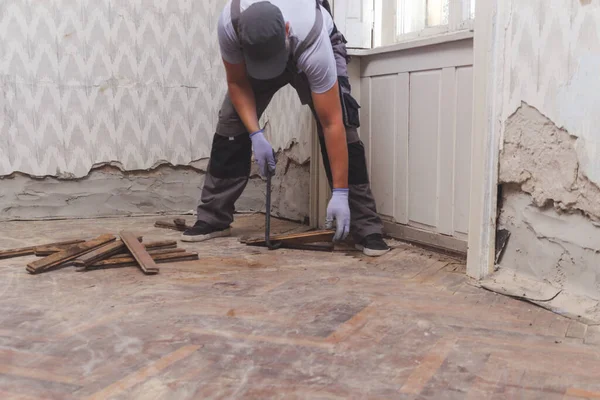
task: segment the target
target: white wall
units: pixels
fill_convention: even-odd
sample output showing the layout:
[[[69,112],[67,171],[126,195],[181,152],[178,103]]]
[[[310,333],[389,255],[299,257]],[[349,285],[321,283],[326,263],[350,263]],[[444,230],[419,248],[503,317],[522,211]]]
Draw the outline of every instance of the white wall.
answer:
[[[577,138],[576,148],[583,173],[594,182],[600,184],[600,117],[597,102],[600,98],[600,2],[585,0],[507,0],[501,5],[505,8],[500,40],[504,42],[503,51],[502,91],[498,93],[502,104],[502,121],[506,121],[524,102],[537,109],[560,127],[564,127],[569,133]]]
[[[69,0],[1,0],[0,6],[0,176],[18,171],[37,176],[54,175],[76,177],[86,176],[94,164],[117,162],[126,170],[147,169],[164,162],[183,165],[208,157],[219,108],[226,89],[216,38],[216,22],[225,0],[143,0]],[[310,157],[310,114],[307,108],[301,108],[294,91],[287,88],[277,95],[266,115],[271,120],[273,145],[277,149],[288,146],[294,141],[300,142],[297,157],[301,163]]]
[[[592,0],[505,0],[497,2],[495,41],[489,54],[495,54],[495,69],[489,81],[493,86],[494,119],[500,123],[499,176],[501,195],[498,226],[512,233],[498,267],[501,272],[508,271],[512,284],[518,285],[519,275],[549,286],[561,294],[546,305],[569,315],[585,317],[589,321],[600,322],[600,271],[598,254],[600,243],[595,239],[600,236],[600,114],[597,110],[600,98],[600,2]],[[523,290],[515,286],[515,295],[522,296]],[[503,289],[509,292],[510,283]]]

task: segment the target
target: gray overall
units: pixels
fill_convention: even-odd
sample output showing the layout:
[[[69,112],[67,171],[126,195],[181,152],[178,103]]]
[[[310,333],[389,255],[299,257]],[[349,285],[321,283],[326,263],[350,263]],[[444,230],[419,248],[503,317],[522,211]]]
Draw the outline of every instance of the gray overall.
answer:
[[[205,222],[216,228],[226,228],[232,223],[235,203],[247,185],[251,168],[252,147],[248,132],[232,104],[227,93],[220,109],[218,123],[213,140],[209,164],[197,212],[197,219]],[[351,96],[347,70],[348,59],[343,35],[334,27],[331,39],[335,54],[344,124],[346,129],[349,157],[349,205],[351,213],[351,226],[350,231],[355,241],[359,241],[366,236],[375,233],[381,234],[383,226],[376,210],[376,206],[369,184],[364,147],[358,136],[359,118],[359,105]],[[310,88],[305,75],[297,72],[296,61],[302,52],[308,48],[319,35],[323,27],[322,15],[319,8],[321,0],[316,0],[317,11],[315,24],[290,60],[286,69],[279,77],[269,80],[256,80],[249,77],[255,97],[257,113],[259,119],[276,92],[287,84],[291,84],[297,92],[302,104],[309,106],[317,122],[317,128],[323,162],[330,185],[332,185],[332,176],[325,144],[323,130],[313,105]],[[240,11],[240,0],[233,0],[231,6],[231,19],[236,32]]]

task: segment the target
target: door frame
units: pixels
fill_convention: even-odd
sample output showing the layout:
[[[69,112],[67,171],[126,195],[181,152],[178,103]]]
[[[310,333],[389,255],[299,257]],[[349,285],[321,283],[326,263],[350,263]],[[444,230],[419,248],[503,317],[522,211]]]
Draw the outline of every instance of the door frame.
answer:
[[[478,0],[476,4],[474,25],[473,106],[473,115],[470,206],[467,258],[467,275],[477,280],[482,279],[494,271],[495,263],[495,246],[497,219],[497,190],[501,126],[498,116],[501,106],[496,95],[497,80],[501,75],[498,52],[502,48],[497,36],[499,19],[499,0]],[[318,145],[313,142],[311,154],[311,161],[319,160],[311,169],[311,223],[314,227],[321,226],[319,219],[323,215],[329,193],[326,189]]]
[[[467,266],[467,275],[477,280],[482,279],[494,271],[495,263],[495,246],[497,217],[497,195],[499,144],[501,129],[498,114],[501,105],[496,94],[497,79],[501,76],[498,53],[500,49],[500,44],[497,38],[498,24],[500,20],[498,16],[498,0],[478,0],[476,4],[474,32],[474,94],[471,182],[471,190]]]

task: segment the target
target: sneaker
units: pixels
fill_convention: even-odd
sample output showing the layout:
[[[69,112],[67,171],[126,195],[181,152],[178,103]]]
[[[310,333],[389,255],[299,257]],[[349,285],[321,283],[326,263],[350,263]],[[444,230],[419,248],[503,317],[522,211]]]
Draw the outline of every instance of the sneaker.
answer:
[[[231,231],[230,227],[222,229],[217,229],[211,226],[203,221],[197,221],[194,226],[184,231],[180,239],[185,242],[200,242],[214,238],[221,237],[226,237],[231,235]]]
[[[359,243],[355,245],[357,249],[362,251],[366,256],[376,257],[381,256],[385,254],[392,249],[385,243],[381,234],[371,234],[362,239]]]

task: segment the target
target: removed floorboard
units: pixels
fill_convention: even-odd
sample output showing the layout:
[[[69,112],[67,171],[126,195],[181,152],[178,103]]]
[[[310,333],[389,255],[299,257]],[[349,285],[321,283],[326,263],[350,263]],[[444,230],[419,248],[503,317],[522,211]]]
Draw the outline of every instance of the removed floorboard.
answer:
[[[192,226],[188,225],[184,219],[179,218],[171,221],[162,220],[158,221],[156,221],[154,226],[160,228],[169,229],[178,231],[182,231],[182,232],[191,227]]]
[[[171,253],[151,255],[154,263],[163,263],[199,260],[198,253],[194,252],[179,251]],[[117,258],[113,258],[101,261],[85,268],[85,270],[90,270],[107,268],[126,267],[137,266],[138,264],[135,258],[131,257],[121,257]]]
[[[298,245],[303,245],[317,243],[331,243],[333,239],[335,232],[331,230],[320,230],[318,231],[313,231],[300,233],[277,235],[270,237],[271,242],[279,242],[283,244]],[[250,246],[266,246],[266,242],[264,238],[258,239],[247,239],[242,242]]]
[[[70,245],[84,242],[84,240],[69,240],[66,241],[51,243],[40,245],[25,247],[16,249],[2,250],[0,252],[0,259],[4,259],[9,258],[33,255],[36,253],[36,249],[40,249],[55,247],[62,247]]]
[[[156,274],[160,271],[158,267],[152,258],[148,253],[145,247],[139,242],[134,234],[130,232],[126,231],[121,231],[119,235],[137,262],[141,270],[146,274]]]
[[[116,240],[116,236],[109,234],[103,234],[92,240],[70,246],[64,250],[39,260],[33,261],[27,265],[27,271],[33,274],[42,272],[49,269],[60,265],[72,260],[105,244]]]
[[[106,244],[96,249],[77,258],[73,263],[77,268],[85,267],[107,258],[120,252],[126,248],[125,244],[119,240],[114,242]]]

